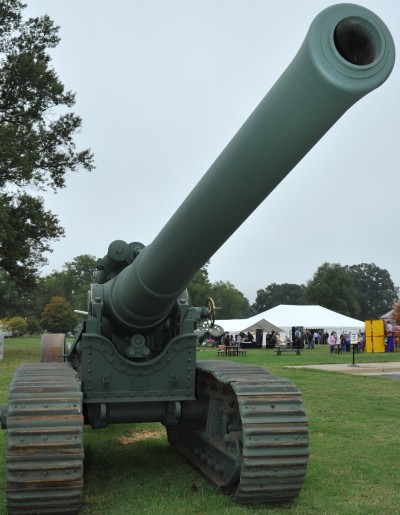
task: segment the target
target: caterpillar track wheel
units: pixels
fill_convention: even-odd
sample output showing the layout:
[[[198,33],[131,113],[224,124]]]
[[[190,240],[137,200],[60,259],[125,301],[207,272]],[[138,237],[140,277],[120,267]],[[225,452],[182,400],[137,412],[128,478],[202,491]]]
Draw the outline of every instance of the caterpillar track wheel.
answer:
[[[8,407],[2,411],[2,425],[8,428],[6,464],[6,483],[8,514],[71,514],[78,513],[81,507],[83,483],[83,431],[82,398],[79,381],[74,370],[67,363],[40,363],[22,365],[16,372],[10,387]]]
[[[198,361],[197,366],[197,377],[196,382],[197,400],[183,409],[182,423],[167,428],[169,440],[178,450],[216,484],[226,488],[237,503],[280,503],[290,501],[297,497],[305,480],[309,450],[307,421],[300,392],[288,379],[275,377],[260,367],[229,362],[213,361]]]
[[[46,333],[42,336],[41,345],[41,354],[40,359],[41,363],[56,362],[63,362],[63,357],[65,350],[65,334],[59,333]]]

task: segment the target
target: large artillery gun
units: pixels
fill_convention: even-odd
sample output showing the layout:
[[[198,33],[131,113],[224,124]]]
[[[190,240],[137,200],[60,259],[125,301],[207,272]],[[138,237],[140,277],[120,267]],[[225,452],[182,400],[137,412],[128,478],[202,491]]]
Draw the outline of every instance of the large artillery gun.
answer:
[[[42,363],[22,365],[16,372],[10,387],[9,402],[2,410],[2,426],[8,428],[6,489],[9,513],[76,513],[81,509],[83,481],[83,424],[102,429],[109,424],[157,421],[166,425],[169,441],[216,484],[233,490],[233,499],[240,503],[273,503],[289,501],[297,497],[305,480],[309,449],[307,419],[299,390],[288,379],[276,377],[260,367],[224,361],[196,361],[196,331],[206,319],[211,327],[216,316],[212,302],[203,307],[191,307],[186,290],[192,276],[220,247],[348,108],[387,79],[394,64],[394,45],[389,31],[380,19],[367,9],[349,4],[340,4],[323,10],[313,22],[297,56],[151,244],[113,242],[104,258],[99,261],[99,280],[91,286],[87,318],[70,348],[65,347],[63,337],[48,336],[42,342]],[[212,232],[204,230],[207,222],[200,207],[206,203],[216,205],[222,190],[228,198],[245,197],[246,201],[228,207],[215,221]]]

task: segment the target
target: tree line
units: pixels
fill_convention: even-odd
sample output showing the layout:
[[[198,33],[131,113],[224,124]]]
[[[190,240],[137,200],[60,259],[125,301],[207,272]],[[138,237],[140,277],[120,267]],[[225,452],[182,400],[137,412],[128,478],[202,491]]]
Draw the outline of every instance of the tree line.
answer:
[[[319,305],[340,313],[360,320],[375,319],[396,307],[395,313],[400,313],[400,309],[397,304],[399,289],[394,284],[388,271],[373,264],[363,264],[348,266],[326,263],[322,264],[306,284],[273,283],[257,291],[255,302],[251,306],[248,299],[230,281],[217,281],[213,283],[208,279],[208,263],[194,275],[188,287],[190,301],[193,306],[203,306],[210,297],[214,300],[217,310],[217,319],[243,319],[270,309],[280,304],[299,305]],[[0,269],[0,318],[3,326],[11,331],[35,333],[47,330],[51,332],[71,332],[79,323],[81,315],[74,314],[74,310],[87,311],[88,292],[97,275],[95,256],[85,254],[77,257],[73,261],[65,263],[61,271],[55,271],[39,279],[37,286],[34,290],[25,290],[15,283],[5,271]]]
[[[295,284],[287,283],[281,284],[273,283],[257,291],[255,302],[250,306],[248,299],[230,283],[219,282],[212,284],[208,281],[207,267],[202,268],[197,274],[188,288],[191,298],[198,302],[207,295],[215,298],[216,305],[222,307],[217,318],[224,319],[243,318],[263,312],[281,304],[298,305],[319,305],[347,316],[361,320],[374,319],[391,310],[397,301],[399,290],[394,284],[388,271],[373,264],[364,263],[357,265],[345,266],[335,263],[324,263],[317,270],[311,279],[305,284]]]
[[[4,328],[12,332],[35,334],[44,331],[66,333],[75,329],[82,317],[76,314],[74,310],[86,311],[89,287],[94,281],[97,274],[95,257],[87,254],[76,257],[72,262],[66,262],[61,271],[54,271],[48,275],[38,279],[34,288],[25,288],[16,283],[5,270],[0,269],[0,319]]]
[[[317,270],[309,281],[305,284],[271,284],[262,290],[258,290],[256,300],[252,307],[253,311],[257,314],[281,304],[302,304],[311,305],[316,304],[350,317],[362,320],[375,319],[392,310],[398,299],[399,289],[393,282],[388,271],[373,264],[364,263],[357,265],[345,266],[335,263],[324,263]]]

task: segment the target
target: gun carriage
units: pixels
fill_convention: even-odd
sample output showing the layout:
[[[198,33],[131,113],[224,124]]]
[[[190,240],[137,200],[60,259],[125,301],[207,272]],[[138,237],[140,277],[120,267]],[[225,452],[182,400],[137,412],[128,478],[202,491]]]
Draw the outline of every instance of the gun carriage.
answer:
[[[196,332],[205,319],[211,327],[216,317],[212,301],[203,307],[191,307],[186,288],[195,272],[200,269],[337,120],[359,99],[383,83],[391,72],[394,62],[394,45],[389,31],[380,19],[367,9],[349,4],[340,4],[323,10],[313,22],[295,58],[151,244],[113,242],[104,258],[100,260],[98,280],[91,287],[87,317],[70,348],[65,349],[63,337],[49,336],[43,340],[42,363],[24,365],[16,372],[10,387],[9,402],[2,410],[2,426],[8,429],[7,458],[7,496],[9,513],[76,513],[81,509],[83,481],[83,424],[102,429],[109,424],[157,421],[166,425],[169,441],[217,485],[234,489],[233,499],[240,503],[269,503],[286,502],[297,497],[305,479],[309,450],[307,419],[299,390],[288,379],[276,377],[260,367],[225,361],[196,361]],[[221,190],[229,198],[241,197],[247,200],[227,209],[216,220],[212,231],[205,231],[204,213],[197,206],[217,203]]]

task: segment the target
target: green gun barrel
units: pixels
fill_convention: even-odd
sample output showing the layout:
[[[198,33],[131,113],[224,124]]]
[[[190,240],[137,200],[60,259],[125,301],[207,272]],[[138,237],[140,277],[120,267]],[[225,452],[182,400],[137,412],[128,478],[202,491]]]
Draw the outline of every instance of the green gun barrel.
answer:
[[[368,9],[352,4],[338,4],[322,11],[314,20],[302,45],[295,58],[151,244],[144,248],[134,262],[113,279],[104,285],[104,313],[113,325],[128,331],[144,331],[162,321],[187,285],[196,271],[200,269],[340,117],[358,100],[379,86],[388,78],[394,65],[395,51],[392,37],[384,23]],[[202,206],[220,204],[221,195],[227,198],[240,198],[245,200],[234,205],[225,205],[223,213],[216,217],[211,229]]]

